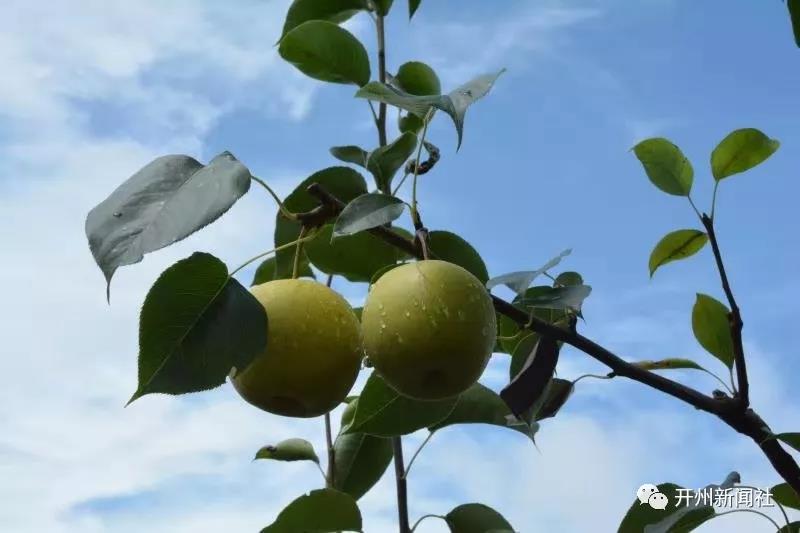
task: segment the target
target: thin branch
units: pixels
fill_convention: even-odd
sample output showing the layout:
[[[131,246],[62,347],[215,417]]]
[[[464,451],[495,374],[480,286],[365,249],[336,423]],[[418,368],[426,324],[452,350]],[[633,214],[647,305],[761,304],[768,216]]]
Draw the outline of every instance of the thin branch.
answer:
[[[332,436],[330,413],[325,413],[324,417],[327,451],[327,456],[328,460],[327,463],[326,488],[333,488],[335,485],[335,453]]]
[[[392,442],[394,459],[396,483],[397,502],[399,525],[400,533],[410,533],[407,492],[407,487],[405,475],[405,470],[403,457],[402,442],[400,437],[393,437]]]
[[[386,84],[386,57],[385,34],[385,29],[384,16],[377,14],[376,21],[378,48],[379,81]],[[377,126],[380,146],[385,146],[388,144],[387,139],[386,125],[387,107],[386,103],[381,102],[379,108]]]
[[[282,215],[286,218],[290,220],[295,220],[296,218],[294,214],[285,207],[283,203],[273,189],[263,180],[255,176],[251,176],[251,180],[259,184],[270,194],[277,204]]]
[[[428,435],[420,445],[417,449],[413,455],[406,468],[404,473],[404,477],[407,478],[410,472],[412,466],[415,460],[419,454],[432,437],[436,431],[430,431]]]
[[[293,247],[309,240],[313,239],[316,236],[312,234],[308,236],[299,238],[299,239],[285,244],[263,253],[257,255],[249,259],[232,271],[228,277],[232,277],[241,270],[250,264],[257,260],[279,251]]]
[[[732,336],[737,382],[738,396],[744,409],[749,408],[749,384],[742,338],[743,321],[729,282],[717,240],[713,220],[703,213],[701,220],[707,232],[724,291],[731,309],[729,316],[730,331]]]

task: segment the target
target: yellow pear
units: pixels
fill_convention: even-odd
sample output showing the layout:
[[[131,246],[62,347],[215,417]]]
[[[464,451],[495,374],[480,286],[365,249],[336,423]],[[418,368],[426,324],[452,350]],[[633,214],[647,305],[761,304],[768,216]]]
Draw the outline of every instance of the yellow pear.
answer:
[[[352,308],[344,298],[328,287],[311,280],[276,280],[252,287],[251,292],[266,309],[268,320],[268,340],[264,351],[253,360],[244,371],[238,372],[232,379],[234,387],[246,401],[268,412],[280,415],[305,418],[319,416],[331,410],[344,400],[354,383],[360,368],[362,353],[360,324]]]

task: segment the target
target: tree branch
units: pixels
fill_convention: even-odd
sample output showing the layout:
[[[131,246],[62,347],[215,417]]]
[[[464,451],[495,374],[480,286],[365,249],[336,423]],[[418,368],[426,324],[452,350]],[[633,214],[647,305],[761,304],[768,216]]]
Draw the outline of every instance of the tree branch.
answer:
[[[749,383],[743,346],[742,335],[743,323],[740,311],[730,286],[716,237],[713,219],[703,213],[701,220],[706,230],[719,273],[723,289],[731,309],[729,320],[734,352],[734,359],[737,376],[738,395],[743,409],[749,408]]]
[[[796,492],[800,495],[800,468],[794,459],[774,437],[768,425],[751,409],[741,409],[741,399],[707,396],[694,389],[627,362],[617,355],[576,332],[559,327],[534,317],[497,296],[491,295],[496,310],[514,321],[520,326],[540,334],[550,336],[574,347],[612,369],[614,374],[636,381],[674,397],[698,409],[717,416],[735,430],[749,437],[757,443],[775,469]],[[374,235],[415,257],[422,259],[421,250],[412,242],[388,228],[380,226],[368,231]],[[337,215],[346,205],[315,182],[306,190]],[[436,255],[431,252],[430,257],[435,259]]]
[[[407,494],[407,486],[405,474],[405,469],[402,446],[402,441],[400,437],[393,437],[392,441],[394,460],[396,483],[397,502],[400,533],[410,533],[410,529]]]

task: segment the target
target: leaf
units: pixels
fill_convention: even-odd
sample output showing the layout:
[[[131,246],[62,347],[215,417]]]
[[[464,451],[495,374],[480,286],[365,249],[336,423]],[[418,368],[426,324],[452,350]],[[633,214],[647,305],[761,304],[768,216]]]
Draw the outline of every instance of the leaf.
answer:
[[[708,241],[708,236],[703,232],[692,229],[683,229],[669,233],[659,241],[651,253],[649,261],[649,269],[651,278],[657,269],[665,264],[692,256],[702,249]]]
[[[416,96],[424,96],[437,95],[441,94],[441,86],[439,78],[433,69],[428,65],[424,63],[416,61],[407,62],[400,66],[395,77],[395,82],[399,88],[409,94]]]
[[[689,196],[693,181],[693,169],[691,164],[678,147],[668,140],[663,138],[652,138],[637,144],[633,149],[637,157],[643,165],[648,176],[652,183],[666,193],[679,196]]]
[[[572,286],[583,285],[584,283],[582,276],[576,272],[564,272],[557,276],[554,282],[554,287],[561,286]]]
[[[734,361],[733,342],[731,336],[729,318],[729,311],[725,305],[710,296],[698,293],[692,314],[692,324],[694,335],[703,348],[723,362],[728,368],[732,367]]]
[[[429,247],[439,259],[453,263],[460,266],[470,272],[482,283],[486,283],[488,279],[488,272],[485,264],[478,252],[470,243],[454,233],[440,230],[429,232]]]
[[[715,517],[715,512],[711,504],[705,504],[704,499],[694,497],[695,492],[690,490],[691,499],[666,516],[661,515],[661,519],[645,528],[643,533],[674,533],[691,531],[709,519]],[[715,494],[718,490],[729,489],[741,481],[740,476],[737,472],[731,472],[720,485],[710,484],[703,489],[705,493]]]
[[[85,226],[85,230],[94,259],[104,274],[109,292],[111,279],[118,267],[138,263],[148,253],[158,250],[183,239],[219,218],[242,196],[249,190],[251,179],[250,171],[228,152],[223,152],[205,166],[189,156],[181,155],[168,155],[156,159],[144,167],[123,183],[106,199],[89,212]]]
[[[539,269],[534,271],[523,271],[515,272],[499,276],[491,279],[486,283],[486,287],[490,290],[496,286],[500,285],[504,285],[519,295],[523,294],[537,277],[545,273],[559,264],[561,260],[571,254],[572,250],[568,249],[562,252],[557,256],[551,259]]]
[[[446,418],[427,428],[433,432],[448,426],[459,424],[488,424],[511,429],[519,432],[533,439],[534,430],[525,422],[516,418],[511,412],[500,396],[490,389],[477,382],[466,391],[459,396],[454,408]]]
[[[760,131],[752,128],[737,129],[725,137],[712,152],[711,159],[712,174],[717,182],[725,178],[748,170],[760,164],[770,157],[780,147],[780,142],[770,138]]]
[[[383,437],[391,437],[403,435],[431,426],[444,419],[455,408],[457,397],[444,400],[430,401],[415,400],[401,395],[389,386],[377,373],[372,372],[361,393],[353,420],[344,432],[349,433],[360,432]]]
[[[642,503],[636,498],[619,526],[618,533],[642,533],[646,531],[650,533],[652,527],[656,527],[659,522],[684,509],[683,505],[679,508],[675,506],[678,494],[683,494],[684,488],[672,483],[665,483],[657,485],[659,492],[667,496],[669,503],[666,509],[662,510],[654,509],[650,505]],[[672,529],[666,529],[671,533],[688,533],[703,523],[714,517],[715,513],[713,508],[704,505],[704,507],[682,514]]]
[[[771,488],[770,491],[772,494],[774,500],[778,503],[786,507],[800,510],[800,497],[788,483],[782,483]]]
[[[549,337],[540,337],[524,366],[512,381],[501,391],[500,395],[515,415],[519,417],[535,404],[538,399],[543,395],[548,384],[555,371],[559,353],[559,346],[556,340]]]
[[[800,521],[796,521],[784,526],[779,529],[777,533],[800,533]]]
[[[497,79],[505,70],[501,70],[497,73],[482,75],[465,84],[446,95],[430,96],[415,96],[396,88],[377,82],[372,82],[365,85],[356,93],[356,97],[363,98],[388,104],[410,112],[422,118],[433,108],[442,110],[452,118],[458,134],[458,147],[460,148],[463,135],[463,128],[466,111],[473,103],[487,94],[491,89]]]
[[[333,233],[334,237],[350,235],[390,223],[401,216],[406,204],[401,200],[395,197],[383,194],[373,193],[367,193],[351,201],[344,209],[334,224]]]
[[[513,527],[507,522],[503,516],[496,511],[485,505],[477,503],[471,503],[458,506],[449,512],[445,517],[445,519],[450,529],[451,533],[514,533]]]
[[[515,302],[526,307],[537,308],[553,309],[557,310],[570,309],[578,311],[581,309],[583,302],[590,294],[592,289],[587,285],[557,287],[539,286],[527,290],[522,298],[515,299]]]
[[[280,41],[279,50],[281,57],[309,77],[319,80],[334,83],[364,85],[369,81],[371,75],[368,55],[366,50],[359,40],[349,32],[336,24],[328,21],[312,20],[299,25],[286,34]]]
[[[267,316],[263,307],[239,282],[229,277],[226,265],[210,254],[197,253],[176,263],[163,272],[147,294],[140,316],[138,387],[128,404],[144,395],[154,393],[180,394],[210,389],[223,384],[233,368],[242,370],[263,350],[267,342]]]
[[[369,153],[357,146],[351,145],[339,146],[330,148],[330,153],[337,159],[341,161],[354,164],[364,168],[366,168]]]
[[[796,44],[800,48],[800,0],[787,0],[787,5],[789,12]]]
[[[261,533],[331,533],[343,531],[362,531],[362,521],[361,514],[354,499],[350,496],[339,491],[331,489],[318,489],[294,500],[280,513],[274,523],[262,529]]]
[[[286,279],[291,277],[290,275],[284,276],[278,276],[276,273],[277,260],[274,256],[263,261],[256,270],[251,286],[254,286],[278,279]],[[300,262],[299,277],[306,277],[315,279],[316,277],[309,264],[307,257],[302,257]]]
[[[358,499],[368,492],[381,478],[393,458],[393,450],[391,440],[361,433],[339,434],[334,444],[335,457],[334,488],[351,495],[354,499]]]
[[[411,156],[417,147],[417,137],[415,133],[408,132],[403,134],[390,144],[386,146],[378,148],[369,154],[367,160],[367,167],[373,175],[379,189],[384,190],[389,190],[394,177],[397,172]]]
[[[282,33],[282,37],[295,28],[305,22],[313,20],[320,20],[341,23],[347,20],[359,11],[365,8],[364,0],[327,0],[323,1],[315,0],[294,0],[287,13]]]
[[[318,464],[320,463],[319,459],[314,450],[313,446],[309,441],[297,438],[292,438],[280,442],[274,445],[263,446],[256,454],[254,460],[267,459],[290,462],[305,460],[312,461]]]
[[[408,1],[409,5],[409,19],[413,18],[413,17],[420,6],[422,0],[410,0]]]
[[[560,410],[572,394],[574,390],[574,385],[572,381],[556,378],[552,378],[547,386],[546,391],[534,413],[534,419],[538,421],[554,417]]]
[[[333,225],[329,224],[320,229],[317,237],[306,243],[306,252],[313,265],[326,274],[340,275],[353,282],[369,282],[378,271],[397,262],[401,252],[396,248],[370,233],[364,232],[353,235],[340,237],[333,239]]]
[[[800,433],[782,433],[775,436],[775,437],[796,450],[800,452]]]
[[[344,202],[348,202],[357,197],[367,192],[367,186],[363,176],[353,169],[348,167],[330,167],[315,173],[303,181],[284,201],[284,206],[291,212],[304,212],[309,211],[319,205],[319,201],[307,192],[308,186],[314,183],[318,183],[331,193]],[[276,247],[292,242],[298,239],[300,232],[300,225],[283,217],[280,212],[276,215],[274,243]],[[278,277],[291,277],[295,247],[275,252]]]
[[[511,361],[509,369],[509,379],[513,380],[524,367],[539,340],[539,335],[536,333],[528,332],[523,334],[511,351]]]
[[[648,371],[657,370],[691,369],[706,371],[702,366],[690,360],[681,358],[669,358],[655,361],[651,360],[647,360],[631,362],[629,364]]]

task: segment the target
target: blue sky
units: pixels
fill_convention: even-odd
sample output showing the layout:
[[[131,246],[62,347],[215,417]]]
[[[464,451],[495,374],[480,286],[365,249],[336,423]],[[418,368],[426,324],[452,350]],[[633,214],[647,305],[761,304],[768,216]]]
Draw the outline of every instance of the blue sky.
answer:
[[[209,394],[181,397],[150,396],[122,409],[135,386],[137,309],[160,271],[195,250],[211,251],[232,266],[269,247],[275,210],[268,197],[255,188],[219,223],[115,276],[112,307],[105,305],[102,276],[91,259],[82,229],[85,213],[146,162],[163,153],[188,153],[204,161],[227,149],[284,194],[313,171],[336,163],[326,149],[337,144],[375,145],[366,104],[352,98],[353,88],[313,82],[280,61],[271,45],[277,38],[288,1],[238,0],[225,8],[191,0],[63,3],[11,0],[0,23],[0,167],[0,222],[4,223],[2,274],[10,302],[0,314],[6,349],[0,368],[0,524],[14,532],[257,531],[294,497],[319,485],[318,471],[306,465],[251,464],[252,454],[262,445],[298,435],[323,447],[321,422],[268,417],[240,401],[228,385]],[[669,136],[695,165],[695,200],[703,207],[710,202],[709,154],[718,141],[736,127],[757,127],[783,143],[777,154],[759,168],[722,183],[718,209],[720,240],[744,318],[754,405],[777,431],[800,431],[792,377],[797,375],[798,252],[794,211],[800,164],[800,52],[793,43],[784,4],[776,0],[521,1],[426,0],[410,27],[400,0],[388,27],[390,68],[412,59],[427,60],[449,88],[485,72],[508,67],[491,94],[468,112],[463,148],[456,154],[453,126],[439,116],[429,135],[442,149],[442,161],[420,184],[423,213],[428,227],[456,231],[479,249],[493,274],[536,267],[565,248],[574,248],[563,268],[578,270],[595,289],[585,308],[584,332],[628,359],[689,357],[722,374],[724,370],[692,338],[689,316],[696,291],[722,297],[709,251],[648,277],[647,259],[653,245],[670,230],[698,225],[687,203],[653,188],[629,148],[648,136]],[[460,428],[437,434],[420,458],[410,479],[412,514],[444,513],[461,502],[482,501],[503,512],[519,531],[613,531],[641,483],[672,481],[694,489],[738,470],[745,483],[766,488],[779,480],[754,445],[710,417],[634,383],[583,381],[559,417],[542,425],[537,450],[516,433],[488,427]],[[389,474],[362,502],[366,532],[394,531],[393,486]],[[768,531],[767,522],[745,515],[705,525],[700,531]],[[567,351],[558,372],[566,378],[605,370],[582,354]],[[498,389],[506,374],[507,358],[498,356],[482,381]],[[706,376],[677,371],[673,376],[708,392],[716,386]],[[372,43],[371,23],[363,16],[347,24],[365,42]],[[363,297],[363,287],[336,285],[354,303]],[[426,521],[420,533],[443,532],[441,524]],[[409,454],[424,435],[406,439]]]

